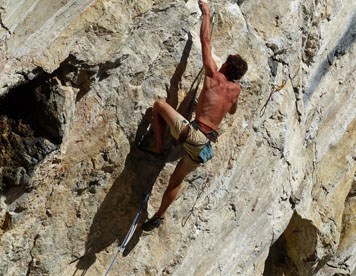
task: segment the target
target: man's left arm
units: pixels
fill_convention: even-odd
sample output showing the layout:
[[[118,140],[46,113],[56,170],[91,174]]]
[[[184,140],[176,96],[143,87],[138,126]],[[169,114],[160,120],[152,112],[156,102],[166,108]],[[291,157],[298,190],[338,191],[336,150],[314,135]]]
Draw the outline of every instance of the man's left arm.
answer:
[[[238,98],[233,105],[231,107],[229,111],[229,114],[234,114],[235,113],[237,109],[237,106]]]
[[[237,108],[238,98],[239,98],[241,89],[239,84],[236,84],[235,91],[236,95],[236,99],[234,103],[232,105],[229,111],[227,111],[231,114],[234,114],[236,112]]]

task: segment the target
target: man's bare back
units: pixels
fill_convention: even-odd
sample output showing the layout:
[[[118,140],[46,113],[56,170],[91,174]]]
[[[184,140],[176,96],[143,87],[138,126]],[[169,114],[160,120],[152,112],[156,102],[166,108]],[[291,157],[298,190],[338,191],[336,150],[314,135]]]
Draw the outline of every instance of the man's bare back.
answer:
[[[196,109],[196,119],[213,129],[216,131],[220,123],[227,112],[232,114],[236,112],[237,100],[240,93],[240,86],[236,84],[228,79],[229,62],[224,62],[219,71],[211,53],[211,46],[210,42],[211,38],[210,11],[207,3],[200,0],[199,3],[201,10],[203,14],[203,18],[201,27],[200,36],[202,47],[202,55],[205,72],[205,77],[203,89],[200,95]]]
[[[240,86],[233,82],[228,81],[224,74],[218,71],[217,71],[212,74],[212,77],[207,76],[205,77],[203,89],[199,97],[198,103],[195,110],[196,114],[196,119],[201,122],[215,130],[216,130],[227,112],[234,114],[236,110],[237,102],[240,92]]]

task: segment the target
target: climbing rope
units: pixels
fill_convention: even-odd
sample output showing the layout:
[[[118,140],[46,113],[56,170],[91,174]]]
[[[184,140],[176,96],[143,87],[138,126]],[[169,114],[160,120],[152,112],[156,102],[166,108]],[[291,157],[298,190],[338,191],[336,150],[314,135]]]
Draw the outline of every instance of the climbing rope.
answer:
[[[293,81],[295,77],[296,77],[299,72],[300,68],[300,65],[299,65],[296,71],[292,77],[291,77],[289,72],[289,76],[291,80],[292,81]]]
[[[105,274],[105,276],[109,275],[108,274],[115,262],[120,253],[124,250],[127,244],[133,235],[136,229],[138,220],[149,198],[151,191],[150,191],[146,196],[144,200],[141,204],[140,208],[128,231],[117,252],[113,260]],[[156,181],[157,176],[158,178],[159,172],[155,178]]]
[[[276,87],[273,84],[272,86],[272,90],[269,96],[269,97],[266,102],[262,108],[260,112],[260,118],[264,115],[266,108],[270,100],[273,101],[274,92],[275,93],[279,91],[284,88],[285,84],[286,84],[286,80],[283,80],[281,84],[282,85],[280,85]],[[299,65],[296,71],[292,77],[291,76],[289,72],[289,77],[292,83],[294,79],[297,76],[300,69],[300,65]]]
[[[182,227],[184,227],[188,221],[190,217],[193,213],[195,206],[199,199],[202,194],[208,185],[207,184],[204,179],[205,184],[204,185],[200,191],[192,207],[189,211],[187,215],[182,219]]]
[[[146,195],[128,231],[117,252],[113,260],[105,274],[105,276],[107,276],[119,255],[125,248],[128,243],[132,237],[137,227],[137,224],[143,210],[144,210],[145,206],[149,199],[153,187],[152,185],[151,189]],[[155,183],[160,173],[160,172],[164,167],[166,162],[169,155],[169,153],[173,145],[173,143],[172,142],[169,146],[167,155],[165,157],[162,161],[162,165],[158,171],[154,178],[153,183]]]

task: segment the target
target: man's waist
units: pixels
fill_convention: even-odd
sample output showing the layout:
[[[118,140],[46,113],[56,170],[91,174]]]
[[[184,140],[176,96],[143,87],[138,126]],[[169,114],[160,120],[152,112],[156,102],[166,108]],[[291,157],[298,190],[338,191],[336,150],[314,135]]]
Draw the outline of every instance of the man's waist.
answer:
[[[196,119],[190,123],[194,126],[192,127],[199,129],[207,138],[213,142],[216,142],[218,136],[218,132],[214,129],[206,124]]]

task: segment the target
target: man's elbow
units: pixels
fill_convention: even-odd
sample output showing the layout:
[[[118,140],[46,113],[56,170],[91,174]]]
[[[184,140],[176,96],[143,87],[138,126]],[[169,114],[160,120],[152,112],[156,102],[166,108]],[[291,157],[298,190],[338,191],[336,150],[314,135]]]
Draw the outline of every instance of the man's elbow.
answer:
[[[229,110],[229,114],[233,115],[234,114],[236,113],[237,107],[236,105],[230,108],[232,109]]]

